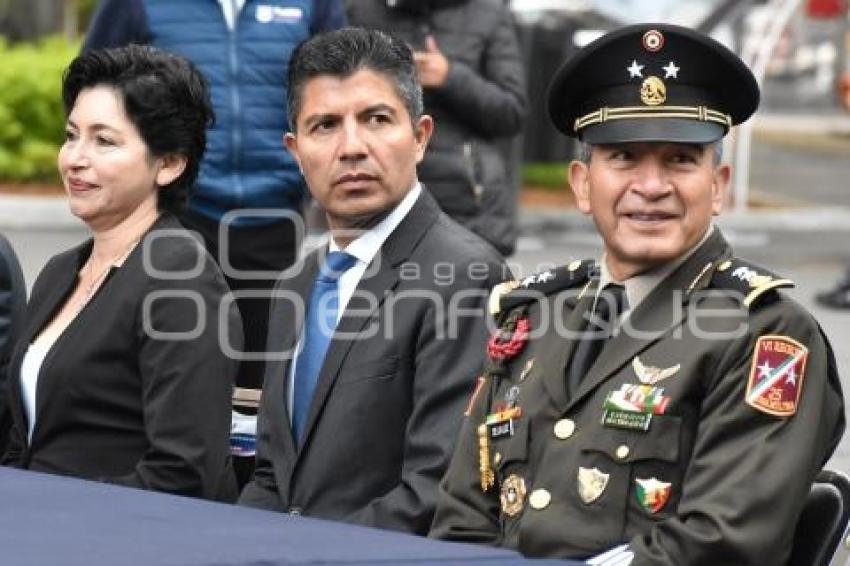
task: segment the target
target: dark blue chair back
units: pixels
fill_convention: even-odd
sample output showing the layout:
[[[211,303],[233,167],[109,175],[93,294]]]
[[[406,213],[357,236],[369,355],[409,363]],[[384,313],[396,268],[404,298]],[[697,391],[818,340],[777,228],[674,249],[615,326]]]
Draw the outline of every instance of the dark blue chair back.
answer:
[[[822,469],[813,484],[796,527],[789,566],[844,566],[849,553],[850,533],[847,526],[850,521],[850,480],[844,473]]]

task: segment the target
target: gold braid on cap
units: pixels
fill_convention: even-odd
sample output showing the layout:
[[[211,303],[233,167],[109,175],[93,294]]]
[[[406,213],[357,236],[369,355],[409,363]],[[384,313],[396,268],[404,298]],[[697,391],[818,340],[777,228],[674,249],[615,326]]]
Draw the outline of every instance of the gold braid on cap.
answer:
[[[716,123],[722,125],[728,130],[732,125],[732,120],[730,115],[702,106],[657,106],[653,107],[617,107],[613,108],[605,107],[575,119],[574,128],[576,132],[588,126],[613,120],[663,118],[683,118]]]

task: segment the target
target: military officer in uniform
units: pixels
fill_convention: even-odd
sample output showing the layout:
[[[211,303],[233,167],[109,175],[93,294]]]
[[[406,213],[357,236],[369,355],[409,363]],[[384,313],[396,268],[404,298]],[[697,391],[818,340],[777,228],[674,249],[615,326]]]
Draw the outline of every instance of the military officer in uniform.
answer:
[[[794,283],[736,257],[711,219],[721,209],[730,177],[729,166],[720,162],[721,137],[756,111],[759,95],[753,74],[732,52],[708,37],[677,26],[655,24],[624,27],[591,43],[559,69],[549,89],[548,107],[555,126],[582,143],[582,156],[568,168],[579,209],[592,216],[605,244],[601,261],[579,261],[496,288],[490,306],[500,328],[488,345],[489,363],[472,396],[453,460],[443,481],[431,536],[510,547],[530,556],[584,558],[595,564],[748,566],[786,563],[796,522],[813,479],[834,450],[844,430],[842,393],[830,344],[814,318],[781,290]]]

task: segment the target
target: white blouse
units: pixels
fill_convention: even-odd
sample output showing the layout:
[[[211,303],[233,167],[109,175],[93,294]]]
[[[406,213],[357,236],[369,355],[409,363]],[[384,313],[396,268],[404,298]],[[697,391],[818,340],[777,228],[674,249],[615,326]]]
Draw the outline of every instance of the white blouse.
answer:
[[[40,345],[32,344],[28,347],[23,359],[20,371],[20,381],[24,408],[28,424],[28,440],[32,440],[32,433],[35,425],[36,407],[36,393],[38,377],[41,366],[50,349],[51,344],[44,344]]]

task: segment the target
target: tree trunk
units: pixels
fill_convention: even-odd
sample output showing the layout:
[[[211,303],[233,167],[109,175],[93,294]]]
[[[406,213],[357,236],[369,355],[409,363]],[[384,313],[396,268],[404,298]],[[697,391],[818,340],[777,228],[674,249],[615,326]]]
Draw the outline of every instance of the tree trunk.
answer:
[[[0,35],[11,41],[33,40],[43,35],[62,32],[64,28],[65,10],[66,6],[64,0],[0,0]],[[68,2],[69,5],[76,2]]]

